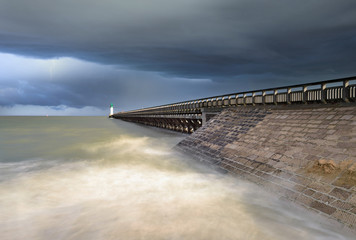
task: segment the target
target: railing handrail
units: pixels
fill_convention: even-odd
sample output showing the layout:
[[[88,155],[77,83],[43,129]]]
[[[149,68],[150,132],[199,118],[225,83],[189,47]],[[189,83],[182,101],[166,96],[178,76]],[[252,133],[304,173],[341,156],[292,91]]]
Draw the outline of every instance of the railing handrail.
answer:
[[[287,89],[287,91],[294,88],[298,88],[300,87],[304,88],[310,86],[320,85],[320,86],[332,83],[343,82],[349,81],[356,80],[356,76],[351,76],[353,77],[348,77],[329,80],[315,82],[292,85],[263,89],[248,91],[238,92],[227,94],[222,94],[214,96],[184,101],[177,102],[169,104],[160,105],[152,107],[144,108],[122,112],[116,113],[117,114],[122,114],[152,110],[159,108],[171,106],[175,105],[192,103],[205,100],[208,101],[214,99],[218,100],[219,97],[222,102],[227,97],[242,95],[250,94],[254,95],[256,93],[260,92],[264,93],[270,91],[278,92],[278,90]],[[272,94],[264,94],[267,95],[274,95],[274,93],[270,93]],[[321,90],[319,89],[310,89],[313,90]],[[299,91],[292,91],[295,92],[301,92]],[[263,96],[261,95],[256,95],[259,96]]]

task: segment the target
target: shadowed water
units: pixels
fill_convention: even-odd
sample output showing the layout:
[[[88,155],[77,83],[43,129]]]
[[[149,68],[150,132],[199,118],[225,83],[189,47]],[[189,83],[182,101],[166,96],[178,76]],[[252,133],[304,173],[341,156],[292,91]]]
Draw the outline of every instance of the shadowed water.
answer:
[[[170,149],[185,136],[183,135],[100,117],[0,117],[0,239],[96,239],[257,239],[354,239],[352,235],[306,212],[302,209],[290,206],[252,184],[217,173],[184,156],[174,153]]]

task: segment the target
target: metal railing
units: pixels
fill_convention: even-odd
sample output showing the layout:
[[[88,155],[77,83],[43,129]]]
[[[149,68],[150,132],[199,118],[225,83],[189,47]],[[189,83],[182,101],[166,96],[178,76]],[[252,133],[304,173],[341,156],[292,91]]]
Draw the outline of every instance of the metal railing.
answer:
[[[200,114],[203,107],[204,108],[219,108],[243,105],[282,104],[328,103],[344,101],[345,102],[354,102],[356,99],[356,83],[350,85],[350,82],[356,80],[356,76],[331,80],[302,84],[266,89],[228,94],[174,103],[170,104],[118,113],[113,114],[117,116],[128,115],[145,115],[158,114],[162,115],[183,114]]]

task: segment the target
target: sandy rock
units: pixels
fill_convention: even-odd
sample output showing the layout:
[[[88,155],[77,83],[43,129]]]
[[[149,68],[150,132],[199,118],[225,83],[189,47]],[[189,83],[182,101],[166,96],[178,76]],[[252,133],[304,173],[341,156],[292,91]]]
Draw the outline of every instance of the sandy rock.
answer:
[[[336,163],[332,160],[329,160],[322,159],[318,160],[316,167],[322,170],[323,170],[324,173],[330,173],[337,169],[338,167]]]

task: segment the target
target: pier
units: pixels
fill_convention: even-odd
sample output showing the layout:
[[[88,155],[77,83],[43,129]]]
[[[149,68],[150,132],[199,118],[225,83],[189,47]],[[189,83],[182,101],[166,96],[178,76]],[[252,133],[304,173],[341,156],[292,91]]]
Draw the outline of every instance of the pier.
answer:
[[[227,94],[175,103],[152,107],[117,113],[110,115],[115,118],[137,123],[188,133],[192,133],[202,126],[210,119],[225,109],[246,106],[294,105],[293,106],[312,104],[319,104],[323,105],[337,103],[351,103],[356,101],[356,76],[352,77],[302,84],[279,87]]]

